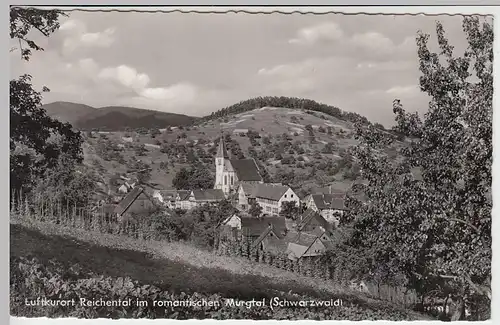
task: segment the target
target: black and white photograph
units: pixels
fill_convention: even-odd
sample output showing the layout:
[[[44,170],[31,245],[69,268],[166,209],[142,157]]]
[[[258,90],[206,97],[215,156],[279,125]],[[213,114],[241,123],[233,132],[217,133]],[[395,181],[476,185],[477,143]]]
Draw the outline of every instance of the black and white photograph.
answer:
[[[125,319],[476,321],[491,320],[492,283],[493,39],[494,15],[473,14],[343,13],[341,9],[320,13],[271,10],[218,8],[201,10],[135,7],[47,7],[11,6],[9,30],[10,179],[9,234],[10,317],[34,318]]]

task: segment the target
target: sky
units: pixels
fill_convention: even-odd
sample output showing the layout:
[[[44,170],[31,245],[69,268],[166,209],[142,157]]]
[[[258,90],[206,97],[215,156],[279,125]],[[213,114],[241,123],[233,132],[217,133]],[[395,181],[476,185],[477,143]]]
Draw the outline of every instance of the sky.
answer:
[[[350,15],[334,14],[323,15],[226,13],[222,14],[184,13],[90,12],[75,11],[61,19],[61,28],[48,38],[34,32],[29,36],[46,50],[34,53],[29,62],[22,61],[18,51],[10,52],[11,79],[29,72],[37,89],[47,86],[52,92],[44,94],[44,103],[67,101],[85,104],[96,107],[121,105],[198,116],[203,116],[243,100],[258,96],[291,96],[311,99],[366,116],[369,120],[387,125],[393,124],[392,101],[399,98],[407,110],[424,113],[428,106],[428,97],[420,91],[418,84],[419,76],[416,37],[418,29],[431,35],[430,46],[436,48],[435,20],[442,21],[450,41],[460,55],[466,45],[461,16]]]

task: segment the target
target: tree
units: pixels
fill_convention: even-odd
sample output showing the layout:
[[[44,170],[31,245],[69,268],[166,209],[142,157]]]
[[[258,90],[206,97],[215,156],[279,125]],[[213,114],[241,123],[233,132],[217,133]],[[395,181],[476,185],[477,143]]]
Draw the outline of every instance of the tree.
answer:
[[[15,191],[29,191],[39,177],[43,177],[47,171],[57,165],[62,155],[66,155],[66,159],[72,158],[76,164],[83,160],[81,147],[83,140],[80,133],[73,131],[70,123],[62,123],[47,116],[45,111],[42,107],[42,97],[41,93],[33,89],[30,75],[25,74],[16,79],[10,80],[10,177],[11,189]],[[59,28],[58,17],[65,14],[58,10],[43,10],[31,8],[15,8],[10,9],[10,39],[18,41],[19,48],[11,48],[11,52],[19,49],[22,60],[29,61],[33,51],[43,51],[43,48],[28,38],[28,33],[32,30],[36,30],[46,37],[50,35]],[[49,88],[43,87],[42,92],[48,92]]]
[[[136,148],[134,149],[136,157],[137,156],[145,156],[147,152],[147,150],[144,144],[140,144],[134,147]]]
[[[263,211],[262,207],[257,203],[258,202],[253,201],[250,205],[248,213],[252,216],[255,217],[260,217]]]
[[[98,179],[94,172],[86,168],[79,170],[75,170],[74,161],[72,157],[63,154],[59,159],[59,163],[53,168],[47,171],[42,178],[38,179],[36,184],[33,190],[34,194],[38,194],[46,199],[50,199],[54,202],[59,202],[62,207],[85,207],[89,205],[97,188],[95,180]]]
[[[209,170],[201,165],[196,165],[189,169],[183,168],[176,174],[172,182],[173,185],[176,189],[181,190],[206,189],[213,188],[214,184],[213,177]]]
[[[409,285],[417,289],[422,296],[430,294],[430,289],[436,289],[435,283],[445,283],[454,289],[454,297],[458,302],[458,307],[451,320],[464,319],[465,297],[482,297],[484,305],[489,305],[491,298],[491,207],[492,117],[493,79],[492,72],[493,50],[493,30],[491,24],[481,21],[476,17],[466,17],[463,21],[463,29],[469,44],[463,56],[455,57],[441,24],[437,23],[436,30],[440,53],[432,53],[428,48],[429,35],[419,33],[417,41],[421,75],[419,87],[431,97],[429,109],[422,120],[417,113],[407,113],[399,100],[395,100],[393,106],[396,122],[395,131],[408,137],[411,141],[401,152],[403,158],[401,162],[389,161],[388,157],[375,154],[374,149],[384,147],[394,140],[373,126],[367,129],[357,128],[357,137],[363,145],[355,149],[355,157],[360,165],[363,178],[370,184],[356,187],[363,190],[368,204],[356,204],[353,210],[356,220],[352,245],[371,249],[371,254],[378,263],[388,266],[387,275],[405,274]],[[421,178],[414,178],[414,169],[421,169]],[[490,315],[480,315],[487,320]],[[471,76],[470,70],[476,74]]]
[[[283,202],[282,204],[282,208],[280,214],[285,217],[288,218],[295,220],[299,211],[299,207],[297,205],[295,201],[290,201],[286,202]]]
[[[188,211],[184,217],[192,222],[192,231],[190,234],[190,240],[195,244],[202,247],[209,248],[213,248],[216,240],[216,227],[224,220],[235,213],[236,209],[231,204],[228,200],[223,200],[215,204],[206,204]]]

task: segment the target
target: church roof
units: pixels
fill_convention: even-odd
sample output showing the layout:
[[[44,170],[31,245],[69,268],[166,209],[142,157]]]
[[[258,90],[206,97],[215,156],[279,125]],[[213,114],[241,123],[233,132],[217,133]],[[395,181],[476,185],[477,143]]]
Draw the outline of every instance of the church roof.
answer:
[[[228,159],[229,157],[224,141],[222,136],[219,143],[218,150],[216,156],[218,158],[224,158]]]
[[[236,174],[239,181],[262,181],[262,177],[260,175],[257,165],[253,159],[231,159],[230,162]]]

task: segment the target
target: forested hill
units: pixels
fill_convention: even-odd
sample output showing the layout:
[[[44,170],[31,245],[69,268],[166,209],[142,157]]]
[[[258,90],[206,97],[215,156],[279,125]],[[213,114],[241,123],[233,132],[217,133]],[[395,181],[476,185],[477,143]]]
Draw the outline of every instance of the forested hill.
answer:
[[[266,96],[264,97],[258,97],[242,101],[222,109],[202,118],[201,121],[205,121],[245,112],[264,107],[275,107],[295,109],[303,109],[320,112],[343,120],[355,123],[358,122],[364,124],[371,124],[367,118],[356,113],[343,111],[337,107],[325,104],[319,103],[313,100],[294,97],[276,96]]]

